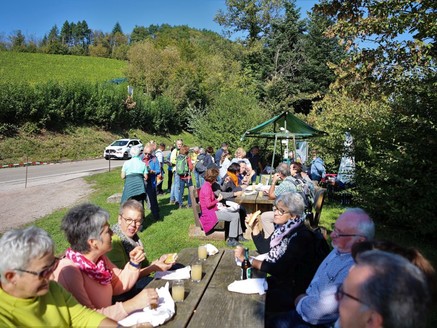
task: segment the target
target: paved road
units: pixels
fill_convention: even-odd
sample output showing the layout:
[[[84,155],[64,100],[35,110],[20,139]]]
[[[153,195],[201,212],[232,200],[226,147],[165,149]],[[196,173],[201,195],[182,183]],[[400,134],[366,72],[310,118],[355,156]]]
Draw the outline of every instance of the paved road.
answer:
[[[115,169],[119,170],[125,160],[114,160],[96,159],[94,160],[79,161],[35,166],[11,168],[0,169],[0,191],[10,190],[46,184],[61,182],[98,173]],[[27,175],[27,186],[26,183],[26,173]]]

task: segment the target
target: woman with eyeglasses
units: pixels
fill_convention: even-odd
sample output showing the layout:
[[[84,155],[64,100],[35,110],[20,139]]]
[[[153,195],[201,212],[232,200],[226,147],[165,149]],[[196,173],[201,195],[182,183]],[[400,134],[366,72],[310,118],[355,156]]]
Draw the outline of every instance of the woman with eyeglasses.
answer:
[[[158,296],[154,289],[144,289],[138,294],[129,300],[112,304],[112,295],[119,295],[128,291],[135,285],[140,273],[140,264],[145,258],[143,249],[139,245],[129,252],[129,262],[121,269],[111,262],[106,255],[112,248],[111,240],[113,233],[108,223],[109,213],[94,204],[82,204],[71,209],[62,220],[61,227],[70,245],[54,273],[54,279],[70,291],[80,303],[103,314],[112,319],[118,321],[126,317],[129,313],[148,306],[157,304]]]
[[[297,193],[286,192],[281,194],[275,201],[274,214],[275,231],[266,239],[263,232],[259,230],[258,217],[251,227],[253,240],[260,253],[266,253],[266,258],[262,260],[251,259],[252,267],[269,274],[268,281],[269,288],[266,297],[266,313],[271,313],[288,311],[294,307],[294,300],[298,294],[304,293],[316,271],[320,261],[317,258],[314,235],[304,223],[304,202],[302,196]],[[244,250],[238,246],[235,251],[235,257],[241,261],[244,259]]]
[[[144,248],[138,233],[143,222],[144,213],[144,209],[140,202],[131,199],[121,205],[118,218],[118,222],[111,227],[113,232],[112,241],[112,249],[107,254],[108,257],[117,267],[122,268],[130,261],[130,252],[137,247]],[[141,267],[138,281],[131,290],[124,294],[116,296],[112,299],[121,301],[130,298],[138,293],[153,279],[148,276],[152,273],[158,271],[167,271],[172,267],[173,263],[168,264],[164,262],[170,254],[166,254],[154,261],[149,266],[147,259],[143,260],[140,264]]]
[[[54,256],[54,244],[47,232],[39,228],[33,226],[23,229],[11,230],[5,233],[0,240],[0,275],[1,279],[0,292],[0,327],[47,327],[51,326],[62,327],[117,327],[116,323],[102,315],[81,305],[73,298],[71,294],[50,278],[57,266],[59,259]]]

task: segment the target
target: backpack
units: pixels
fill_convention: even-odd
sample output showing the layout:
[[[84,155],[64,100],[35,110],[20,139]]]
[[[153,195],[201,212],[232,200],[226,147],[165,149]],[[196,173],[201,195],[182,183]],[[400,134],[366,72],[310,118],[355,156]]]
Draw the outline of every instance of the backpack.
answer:
[[[183,155],[178,155],[176,158],[176,173],[181,176],[187,176],[189,172],[189,169],[187,160],[187,156]]]
[[[198,154],[197,162],[195,166],[195,170],[200,174],[204,173],[205,172],[207,168],[204,164],[205,154],[200,154],[199,156]]]
[[[292,177],[292,181],[296,187],[296,192],[300,194],[304,200],[305,206],[305,210],[309,212],[313,211],[312,210],[312,207],[314,203],[314,195],[312,194],[312,190],[310,189],[306,180],[304,179],[297,179]]]

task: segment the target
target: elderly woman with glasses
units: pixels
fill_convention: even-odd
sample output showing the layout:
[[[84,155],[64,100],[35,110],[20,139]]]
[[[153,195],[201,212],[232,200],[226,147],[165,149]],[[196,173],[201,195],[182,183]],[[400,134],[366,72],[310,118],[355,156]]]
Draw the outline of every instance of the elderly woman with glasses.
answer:
[[[93,204],[82,204],[71,209],[62,220],[61,228],[64,232],[70,245],[54,274],[54,279],[70,291],[80,303],[103,314],[112,319],[118,321],[134,311],[148,306],[157,304],[158,296],[154,289],[144,289],[138,295],[124,302],[117,302],[112,306],[112,297],[126,292],[134,286],[140,274],[140,264],[145,257],[142,247],[137,246],[129,254],[129,261],[121,270],[105,256],[112,248],[111,240],[113,233],[108,223],[109,215],[106,211]]]
[[[143,249],[143,245],[138,234],[140,228],[143,221],[144,213],[143,206],[138,201],[131,199],[121,205],[118,218],[118,222],[111,227],[114,234],[112,237],[112,250],[106,255],[117,267],[122,268],[130,261],[129,253],[137,247]],[[173,263],[164,263],[169,254],[164,254],[159,259],[154,261],[149,265],[147,259],[141,262],[141,267],[138,281],[133,289],[127,293],[114,298],[122,301],[127,297],[136,295],[139,292],[151,281],[150,274],[157,271],[166,271],[172,267]]]
[[[55,282],[48,280],[58,265],[58,259],[54,255],[54,243],[46,231],[33,226],[23,229],[17,229],[6,232],[0,240],[0,274],[1,278],[0,293],[0,327],[16,327],[20,326],[37,327],[46,327],[50,326],[63,327],[97,327],[101,326],[108,327],[117,327],[116,322],[106,318],[102,315],[81,305],[63,288]]]
[[[275,202],[274,215],[275,231],[266,239],[263,232],[259,230],[258,217],[251,228],[254,243],[260,253],[267,253],[264,260],[251,259],[252,267],[271,275],[268,279],[269,288],[266,297],[266,312],[282,312],[294,308],[294,300],[298,294],[304,293],[316,271],[321,261],[317,259],[316,248],[316,239],[313,232],[304,224],[304,202],[301,195],[287,192],[280,195]],[[241,261],[244,259],[244,250],[238,246],[235,251],[235,257]]]

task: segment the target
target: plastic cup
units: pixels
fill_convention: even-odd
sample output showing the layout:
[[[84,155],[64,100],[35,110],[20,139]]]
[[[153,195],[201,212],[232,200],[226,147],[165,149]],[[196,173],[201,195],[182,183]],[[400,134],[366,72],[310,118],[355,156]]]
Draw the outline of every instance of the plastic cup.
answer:
[[[206,260],[208,255],[207,252],[206,246],[199,246],[198,249],[198,256],[199,260]]]
[[[172,297],[175,302],[182,302],[184,301],[185,293],[184,281],[182,280],[174,280],[172,284]]]
[[[202,264],[200,261],[196,261],[196,262],[192,264],[191,269],[191,278],[193,282],[200,282],[202,278]]]

